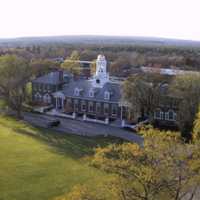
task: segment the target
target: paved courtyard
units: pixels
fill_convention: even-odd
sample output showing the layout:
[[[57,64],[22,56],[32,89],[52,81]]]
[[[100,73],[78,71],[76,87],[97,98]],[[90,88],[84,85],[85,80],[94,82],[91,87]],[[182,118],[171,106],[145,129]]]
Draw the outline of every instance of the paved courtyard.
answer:
[[[88,136],[93,136],[102,135],[106,136],[108,135],[117,137],[133,142],[137,142],[135,143],[141,144],[143,141],[142,137],[141,137],[133,132],[121,128],[115,127],[108,125],[94,123],[90,122],[86,122],[78,120],[68,119],[69,118],[54,117],[45,115],[29,113],[24,113],[24,120],[35,126],[43,127],[46,128],[47,126],[48,121],[55,118],[60,120],[61,124],[57,127],[52,128],[52,129],[66,133],[79,135]]]

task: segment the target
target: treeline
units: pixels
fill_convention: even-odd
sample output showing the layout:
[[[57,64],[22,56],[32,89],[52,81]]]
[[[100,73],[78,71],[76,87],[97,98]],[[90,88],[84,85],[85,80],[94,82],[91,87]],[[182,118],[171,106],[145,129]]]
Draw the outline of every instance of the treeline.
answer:
[[[15,54],[24,57],[28,59],[43,59],[64,58],[69,57],[74,50],[78,51],[80,55],[80,60],[94,60],[98,54],[102,53],[106,55],[107,60],[111,62],[110,68],[110,72],[114,75],[119,74],[119,72],[123,73],[124,69],[131,69],[142,65],[156,67],[171,67],[188,70],[199,70],[200,62],[200,49],[196,47],[188,47],[166,46],[144,46],[138,45],[118,44],[114,45],[102,44],[103,45],[95,44],[55,44],[53,45],[49,44],[43,45],[35,45],[23,47],[10,48],[2,47],[0,50],[0,55],[9,54]]]

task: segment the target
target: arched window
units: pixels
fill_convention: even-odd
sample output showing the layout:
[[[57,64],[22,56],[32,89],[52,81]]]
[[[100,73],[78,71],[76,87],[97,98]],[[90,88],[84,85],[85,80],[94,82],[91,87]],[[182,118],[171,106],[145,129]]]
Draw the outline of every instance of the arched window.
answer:
[[[34,96],[35,100],[37,101],[41,101],[42,99],[41,95],[38,93],[37,92]]]
[[[49,94],[45,94],[43,98],[43,101],[46,103],[51,103],[51,96]]]
[[[89,97],[92,97],[93,99],[94,95],[94,90],[92,88],[89,92]]]
[[[110,98],[110,92],[109,91],[105,91],[104,94],[104,98],[105,100],[109,100]]]
[[[81,88],[76,87],[74,90],[74,95],[76,96],[80,96],[83,91],[83,89]]]

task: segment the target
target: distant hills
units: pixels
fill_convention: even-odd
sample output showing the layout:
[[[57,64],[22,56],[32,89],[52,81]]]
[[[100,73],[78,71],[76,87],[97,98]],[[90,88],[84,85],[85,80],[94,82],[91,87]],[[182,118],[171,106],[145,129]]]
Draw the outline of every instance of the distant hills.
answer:
[[[200,47],[200,41],[184,40],[175,39],[171,39],[148,37],[116,36],[104,36],[86,35],[84,36],[55,36],[33,37],[14,38],[8,39],[0,39],[0,47],[21,47],[33,45],[59,44],[95,44],[99,45],[103,44],[114,45],[124,45],[122,44],[149,46],[167,46],[188,47]]]

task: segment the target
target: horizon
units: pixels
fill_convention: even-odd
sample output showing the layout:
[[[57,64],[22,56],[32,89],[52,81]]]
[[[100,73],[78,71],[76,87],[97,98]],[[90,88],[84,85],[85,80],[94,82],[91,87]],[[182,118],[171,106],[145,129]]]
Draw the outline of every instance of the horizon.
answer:
[[[170,40],[174,41],[197,42],[197,43],[200,42],[200,38],[199,40],[189,39],[174,38],[166,37],[149,36],[145,36],[129,35],[100,35],[82,34],[77,34],[72,35],[34,35],[26,36],[8,37],[0,37],[0,40],[14,40],[27,39],[44,38],[64,37],[109,37],[126,38],[136,38],[140,39],[157,40]]]
[[[0,0],[2,9],[0,13],[0,20],[1,26],[0,39],[8,39],[30,37],[41,37],[64,36],[102,36],[137,37],[144,37],[170,39],[185,40],[200,41],[200,27],[198,26],[200,15],[199,10],[200,2],[193,0],[188,1],[184,0],[168,0],[167,2],[158,0],[152,0],[148,1],[142,0],[121,0],[117,1],[111,0],[107,1],[103,0],[100,2],[96,0],[87,0],[83,1],[79,0],[54,0],[50,1],[46,0],[28,0],[30,1],[22,0],[15,1],[9,0],[6,1]]]

